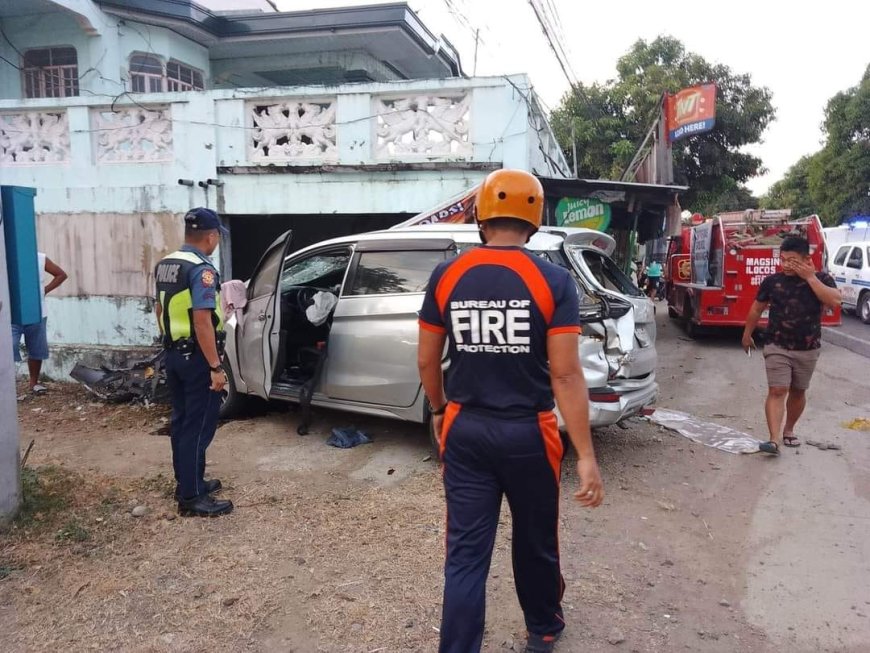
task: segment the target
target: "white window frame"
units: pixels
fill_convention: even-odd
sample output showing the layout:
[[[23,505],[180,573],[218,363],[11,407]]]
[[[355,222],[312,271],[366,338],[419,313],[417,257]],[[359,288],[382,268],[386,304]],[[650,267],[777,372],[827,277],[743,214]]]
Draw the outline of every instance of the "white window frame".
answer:
[[[21,69],[22,96],[27,99],[58,97],[76,97],[80,95],[78,64],[78,54],[76,48],[70,45],[57,45],[52,46],[29,49],[23,53]],[[52,52],[59,50],[71,50],[75,55],[75,63],[55,65],[51,64]],[[47,50],[50,62],[48,66],[28,66],[26,59],[29,54]],[[30,82],[30,89],[36,91],[35,95],[28,93],[28,78]],[[53,86],[47,83],[53,78],[58,82]],[[60,90],[59,94],[48,94],[50,90]]]
[[[171,59],[167,62],[153,53],[133,52],[128,61],[128,71],[130,92],[140,93],[157,92],[181,92],[205,90],[205,75],[201,70],[177,60]],[[159,76],[154,72],[132,71],[133,57],[147,57],[160,63],[161,71]],[[134,90],[134,78],[142,79],[146,87],[146,91]],[[169,72],[170,66],[174,66],[178,73],[178,78],[170,76]],[[152,90],[151,84],[159,79],[159,90]],[[186,81],[180,78],[186,75],[190,81]],[[194,82],[199,81],[199,86]]]
[[[200,91],[205,90],[204,75],[202,71],[194,67],[174,59],[170,59],[165,68],[166,87],[169,92]],[[179,74],[177,78],[169,76],[169,65],[177,66]],[[191,82],[185,81],[181,78],[184,72],[188,72]],[[200,83],[198,87],[195,83],[198,77]]]
[[[166,90],[165,65],[161,58],[153,54],[139,52],[135,52],[130,55],[128,63],[128,72],[131,92],[139,93],[158,92],[163,92]],[[133,71],[133,63],[135,57],[141,57],[151,59],[159,65],[160,69],[160,73],[153,72]],[[142,80],[145,90],[137,90],[134,85],[137,79]],[[151,87],[156,81],[156,89]]]

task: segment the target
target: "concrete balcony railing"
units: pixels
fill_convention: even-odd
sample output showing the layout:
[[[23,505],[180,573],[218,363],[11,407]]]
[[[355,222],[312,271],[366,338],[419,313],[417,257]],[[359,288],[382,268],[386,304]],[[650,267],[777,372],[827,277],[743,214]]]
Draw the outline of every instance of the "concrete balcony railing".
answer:
[[[116,98],[88,97],[0,102],[0,165],[5,183],[32,185],[49,192],[48,203],[54,205],[58,191],[72,187],[113,188],[160,186],[168,192],[162,201],[168,211],[188,205],[188,198],[176,186],[177,177],[199,180],[266,167],[290,173],[304,168],[328,173],[354,166],[356,170],[437,169],[480,169],[499,166],[518,167],[556,176],[567,174],[567,165],[523,75],[509,78],[453,79],[328,87],[245,89],[182,93],[124,95]],[[50,210],[70,209],[68,198]],[[103,210],[101,206],[81,206],[80,210]]]

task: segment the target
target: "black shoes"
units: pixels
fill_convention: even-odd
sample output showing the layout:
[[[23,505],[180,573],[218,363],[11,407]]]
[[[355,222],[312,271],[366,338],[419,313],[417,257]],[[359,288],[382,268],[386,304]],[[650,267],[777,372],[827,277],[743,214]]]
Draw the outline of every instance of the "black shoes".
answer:
[[[230,513],[233,509],[232,501],[215,499],[210,495],[222,489],[222,482],[218,479],[211,479],[204,481],[205,492],[201,495],[193,499],[185,500],[181,499],[179,486],[176,486],[175,498],[178,502],[179,512],[182,516],[214,517]]]
[[[215,517],[231,513],[233,509],[233,505],[231,501],[227,500],[217,500],[207,494],[201,496],[193,499],[179,501],[179,512],[181,516]]]
[[[205,494],[212,494],[221,490],[223,485],[219,479],[204,480]],[[180,491],[180,487],[177,483],[174,495],[175,499],[180,502],[182,499]]]
[[[525,649],[525,653],[550,653],[554,651],[556,643],[561,638],[562,632],[551,635],[541,635],[529,633]]]

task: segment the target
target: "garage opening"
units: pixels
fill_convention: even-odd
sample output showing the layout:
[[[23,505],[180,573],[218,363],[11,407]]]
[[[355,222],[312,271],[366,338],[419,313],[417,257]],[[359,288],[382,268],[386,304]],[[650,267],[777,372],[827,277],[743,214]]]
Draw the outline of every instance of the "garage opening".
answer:
[[[389,228],[412,217],[411,213],[390,214],[348,214],[328,215],[318,214],[296,215],[235,215],[225,216],[229,221],[231,236],[230,243],[231,277],[237,279],[248,279],[264,251],[276,238],[289,229],[294,230],[291,251],[296,251],[310,245],[332,238]]]

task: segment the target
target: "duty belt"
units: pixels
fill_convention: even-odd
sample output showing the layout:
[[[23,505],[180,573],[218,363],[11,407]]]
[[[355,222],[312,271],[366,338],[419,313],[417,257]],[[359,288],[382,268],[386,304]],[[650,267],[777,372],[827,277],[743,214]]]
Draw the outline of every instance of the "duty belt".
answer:
[[[189,356],[195,352],[197,347],[197,343],[195,338],[182,338],[174,341],[170,340],[168,336],[164,336],[163,343],[164,349],[168,350],[173,349],[186,356]],[[222,357],[225,351],[226,335],[224,331],[215,332],[216,345],[218,354]]]

